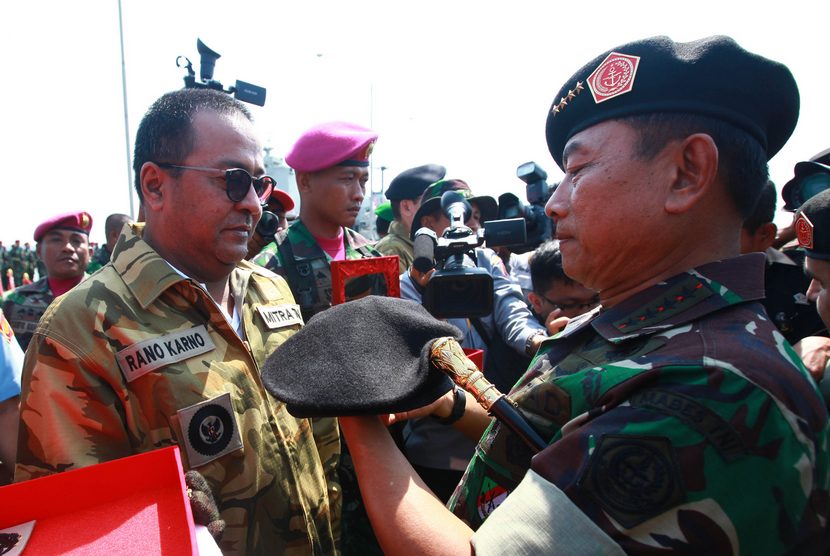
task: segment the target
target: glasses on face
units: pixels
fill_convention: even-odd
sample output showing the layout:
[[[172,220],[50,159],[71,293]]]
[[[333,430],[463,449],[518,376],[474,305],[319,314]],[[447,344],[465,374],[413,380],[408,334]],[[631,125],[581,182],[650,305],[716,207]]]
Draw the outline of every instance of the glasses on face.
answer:
[[[234,203],[241,202],[246,196],[250,187],[253,186],[255,192],[261,204],[266,203],[275,185],[275,180],[269,176],[264,176],[257,178],[253,178],[245,169],[235,168],[224,170],[216,168],[186,166],[166,163],[158,163],[158,166],[165,168],[172,168],[186,170],[207,171],[224,173],[226,188],[226,193],[229,199]]]
[[[578,300],[570,303],[560,302],[556,302],[537,292],[538,295],[555,309],[558,308],[564,311],[576,309],[588,310],[594,307],[600,303],[600,299],[599,295],[596,295],[589,300],[581,301]]]

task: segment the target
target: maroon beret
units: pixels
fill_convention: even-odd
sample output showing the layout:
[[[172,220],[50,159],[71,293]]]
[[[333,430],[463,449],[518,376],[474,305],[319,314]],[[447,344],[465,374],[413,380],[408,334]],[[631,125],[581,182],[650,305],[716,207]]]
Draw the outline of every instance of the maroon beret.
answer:
[[[315,172],[336,166],[358,166],[365,167],[369,165],[369,158],[378,134],[372,130],[356,124],[335,121],[321,124],[313,127],[302,134],[285,158],[286,163],[297,172]]]
[[[81,211],[61,214],[48,219],[36,227],[34,234],[34,241],[39,242],[47,232],[53,229],[63,229],[76,231],[89,235],[93,221],[91,215],[87,212]]]

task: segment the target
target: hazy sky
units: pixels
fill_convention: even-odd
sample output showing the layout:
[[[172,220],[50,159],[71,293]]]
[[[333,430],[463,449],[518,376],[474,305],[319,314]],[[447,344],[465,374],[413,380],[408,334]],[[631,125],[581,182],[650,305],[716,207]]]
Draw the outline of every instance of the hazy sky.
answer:
[[[524,198],[524,184],[514,177],[517,165],[535,159],[556,181],[561,175],[546,150],[544,120],[554,94],[574,71],[599,53],[624,42],[663,33],[677,40],[690,40],[714,34],[729,34],[746,48],[788,64],[801,89],[801,118],[792,140],[771,162],[771,177],[781,187],[791,176],[793,165],[830,146],[828,99],[830,84],[825,36],[830,14],[829,3],[804,3],[670,2],[432,1],[228,1],[122,0],[130,143],[143,112],[159,94],[182,87],[184,71],[174,65],[177,55],[189,56],[198,72],[197,36],[221,55],[214,76],[228,86],[239,79],[267,87],[267,105],[251,108],[266,144],[281,156],[305,128],[326,120],[341,119],[372,126],[381,134],[373,155],[373,187],[380,189],[382,165],[386,184],[402,169],[428,162],[444,163],[450,176],[465,179],[477,193],[497,194],[509,190]],[[2,169],[4,193],[0,202],[0,239],[7,244],[18,238],[26,242],[39,222],[62,211],[86,209],[94,215],[93,241],[102,241],[104,217],[113,212],[129,212],[129,204],[117,0],[44,1],[0,3],[0,56],[4,80]]]

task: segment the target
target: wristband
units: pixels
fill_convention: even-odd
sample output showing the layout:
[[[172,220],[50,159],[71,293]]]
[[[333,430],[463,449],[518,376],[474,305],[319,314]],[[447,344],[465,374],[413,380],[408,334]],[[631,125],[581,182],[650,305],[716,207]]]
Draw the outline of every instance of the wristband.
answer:
[[[466,406],[466,396],[464,390],[457,386],[454,386],[453,395],[453,405],[450,414],[446,417],[440,417],[433,415],[431,417],[443,425],[449,425],[454,423],[460,419],[464,415]]]

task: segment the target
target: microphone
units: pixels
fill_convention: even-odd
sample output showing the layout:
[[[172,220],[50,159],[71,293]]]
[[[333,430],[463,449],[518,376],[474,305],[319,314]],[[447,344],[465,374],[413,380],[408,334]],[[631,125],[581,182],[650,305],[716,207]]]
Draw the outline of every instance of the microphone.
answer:
[[[527,421],[518,411],[511,401],[493,385],[464,353],[462,348],[453,337],[437,338],[433,343],[430,350],[430,363],[438,369],[444,372],[459,386],[471,394],[484,409],[517,435],[530,447],[536,452],[543,451],[548,445],[530,425]]]
[[[416,233],[413,242],[413,248],[414,254],[413,267],[421,273],[425,273],[435,268],[434,251],[437,244],[437,237],[433,230],[426,227],[421,227]]]

